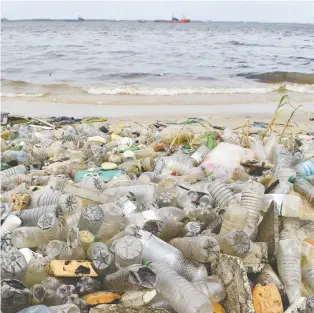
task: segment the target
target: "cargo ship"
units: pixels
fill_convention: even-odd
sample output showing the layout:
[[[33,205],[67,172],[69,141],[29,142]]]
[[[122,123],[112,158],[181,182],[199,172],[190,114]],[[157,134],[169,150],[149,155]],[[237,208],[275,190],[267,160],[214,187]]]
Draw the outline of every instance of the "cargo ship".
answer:
[[[181,19],[175,18],[177,17],[172,16],[172,19],[168,22],[171,23],[190,23],[191,20],[183,15]]]

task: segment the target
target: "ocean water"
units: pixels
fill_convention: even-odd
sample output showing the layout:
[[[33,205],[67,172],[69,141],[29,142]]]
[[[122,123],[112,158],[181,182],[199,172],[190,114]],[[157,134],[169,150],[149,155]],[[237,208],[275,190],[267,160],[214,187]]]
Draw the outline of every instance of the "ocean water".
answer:
[[[59,21],[11,21],[2,23],[1,30],[2,35],[1,68],[2,89],[1,96],[3,101],[15,99],[30,101],[57,101],[61,103],[99,103],[107,96],[138,96],[155,98],[161,96],[222,95],[236,94],[251,95],[266,95],[286,91],[314,97],[314,26],[309,24],[280,24],[197,22],[186,24],[176,24],[129,21],[114,22],[108,21],[65,22]]]

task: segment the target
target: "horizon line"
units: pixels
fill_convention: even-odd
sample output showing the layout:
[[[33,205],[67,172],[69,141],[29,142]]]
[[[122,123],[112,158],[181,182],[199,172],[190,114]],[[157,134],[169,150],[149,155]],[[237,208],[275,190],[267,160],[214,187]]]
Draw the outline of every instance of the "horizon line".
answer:
[[[81,21],[77,19],[73,18],[28,18],[14,19],[10,19],[5,17],[1,17],[1,21],[9,22],[24,21],[76,21],[80,22],[89,21],[112,21],[116,22],[139,21],[151,22],[160,21],[164,21],[166,22],[171,20],[169,19],[119,19],[97,18],[85,18]],[[299,22],[293,21],[287,22],[273,21],[258,21],[236,20],[225,20],[227,21],[219,20],[191,20],[191,23],[196,22],[207,22],[230,23],[256,23],[279,24],[314,24],[310,22]]]

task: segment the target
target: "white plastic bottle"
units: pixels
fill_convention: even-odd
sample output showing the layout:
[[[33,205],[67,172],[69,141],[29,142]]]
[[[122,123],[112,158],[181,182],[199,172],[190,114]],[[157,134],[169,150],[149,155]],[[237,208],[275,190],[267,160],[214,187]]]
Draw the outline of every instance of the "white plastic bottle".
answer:
[[[163,296],[175,311],[179,313],[209,313],[214,312],[212,305],[208,297],[201,292],[191,283],[181,276],[173,269],[169,265],[153,262],[148,265],[151,270],[157,275],[156,288],[157,292],[162,294]]]

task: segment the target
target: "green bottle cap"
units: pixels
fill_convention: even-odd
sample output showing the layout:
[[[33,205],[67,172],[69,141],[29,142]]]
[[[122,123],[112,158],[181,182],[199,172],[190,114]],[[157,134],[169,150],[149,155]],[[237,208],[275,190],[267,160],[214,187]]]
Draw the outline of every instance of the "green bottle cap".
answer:
[[[296,177],[290,176],[288,179],[288,180],[290,183],[294,183],[296,179],[294,178]]]
[[[143,264],[146,265],[148,265],[153,262],[149,260],[143,260]]]
[[[306,176],[302,176],[301,179],[303,179],[309,182],[310,182],[310,179]]]

